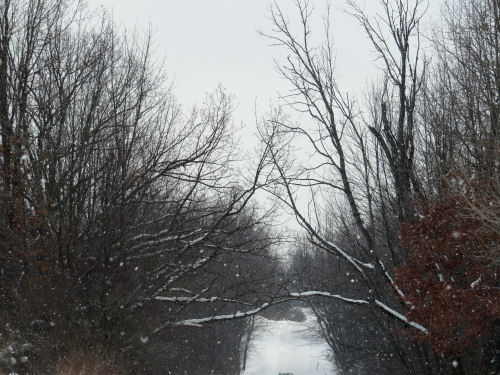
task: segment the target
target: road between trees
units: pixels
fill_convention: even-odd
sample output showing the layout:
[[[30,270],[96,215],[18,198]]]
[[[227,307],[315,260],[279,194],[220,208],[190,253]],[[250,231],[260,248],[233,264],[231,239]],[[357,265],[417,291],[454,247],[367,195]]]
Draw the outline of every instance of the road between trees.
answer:
[[[304,322],[298,322],[286,320],[277,321],[259,317],[259,326],[263,327],[256,333],[252,342],[246,370],[243,375],[276,375],[280,373],[292,373],[296,375],[306,374],[311,375],[328,375],[337,374],[335,366],[329,359],[332,355],[328,345],[314,334],[317,322],[311,312],[305,310],[307,318]]]

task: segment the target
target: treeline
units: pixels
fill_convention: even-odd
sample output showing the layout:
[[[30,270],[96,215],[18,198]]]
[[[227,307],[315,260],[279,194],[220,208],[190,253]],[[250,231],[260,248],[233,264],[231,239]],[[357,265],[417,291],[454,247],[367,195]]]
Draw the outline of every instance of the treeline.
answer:
[[[240,341],[246,330],[245,320],[229,321],[202,329],[189,326],[210,325],[212,317],[250,310],[271,300],[280,266],[271,250],[276,241],[268,227],[268,215],[250,201],[258,187],[263,161],[257,160],[252,170],[240,172],[231,119],[231,97],[219,88],[197,109],[182,113],[164,71],[153,60],[149,36],[125,35],[105,13],[93,13],[77,1],[43,0],[1,0],[0,5],[0,317],[0,371],[36,374],[61,373],[137,373],[158,374],[201,373],[234,374],[240,370]]]
[[[448,0],[432,34],[423,29],[426,6],[424,0],[379,1],[380,13],[368,14],[354,1],[347,0],[347,9],[371,42],[382,70],[362,102],[345,93],[337,83],[329,14],[325,14],[324,43],[314,44],[311,2],[297,1],[297,27],[275,2],[271,15],[273,29],[266,37],[286,50],[288,58],[277,67],[292,89],[260,124],[261,149],[251,166],[243,168],[231,123],[231,96],[219,88],[206,98],[204,105],[187,112],[177,103],[164,70],[153,61],[150,36],[125,35],[105,14],[93,13],[74,0],[0,0],[0,16],[0,371],[36,374],[86,372],[168,374],[239,374],[254,327],[252,316],[272,305],[295,299],[306,301],[318,318],[321,334],[334,352],[339,371],[346,374],[491,374],[499,372],[499,305],[498,273],[500,185],[500,2],[496,0]],[[271,227],[272,216],[252,201],[257,190],[266,190],[296,218],[302,229],[285,273],[272,248],[282,240]]]
[[[366,100],[357,101],[337,83],[335,68],[335,52],[328,14],[323,29],[312,23],[313,3],[297,1],[297,18],[290,18],[275,4],[272,14],[274,30],[266,36],[287,52],[288,58],[277,64],[281,74],[290,84],[290,91],[284,97],[283,105],[261,124],[262,139],[270,145],[270,160],[274,166],[275,183],[269,190],[297,219],[306,234],[297,242],[289,277],[295,280],[295,295],[308,300],[318,319],[322,335],[334,352],[338,367],[345,374],[493,374],[499,372],[499,306],[498,271],[500,232],[500,2],[496,0],[451,0],[444,2],[440,19],[432,29],[424,29],[427,2],[420,0],[392,1],[380,0],[377,13],[365,11],[357,1],[346,1],[346,10],[364,31],[374,50],[381,73],[366,92]],[[298,144],[310,156],[296,159],[292,150]],[[317,43],[316,29],[326,30],[323,42]]]

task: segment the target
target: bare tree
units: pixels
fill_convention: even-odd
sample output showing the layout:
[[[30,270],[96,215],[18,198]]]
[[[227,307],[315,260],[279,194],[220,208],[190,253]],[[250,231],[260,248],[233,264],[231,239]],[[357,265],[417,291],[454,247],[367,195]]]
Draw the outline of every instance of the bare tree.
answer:
[[[437,148],[444,160],[449,160],[443,152],[446,152],[458,163],[482,176],[497,175],[498,171],[499,87],[498,69],[499,63],[499,14],[500,4],[495,0],[489,1],[447,1],[443,10],[442,24],[436,29],[433,38],[437,61],[432,80],[428,85],[429,104],[426,109],[428,128],[431,136],[429,144]],[[454,166],[442,165],[441,170],[443,174],[449,172]],[[439,137],[448,137],[448,142],[443,145]],[[430,106],[431,99],[435,104]]]
[[[268,35],[275,43],[285,47],[290,54],[285,65],[280,67],[280,73],[291,82],[292,92],[286,97],[287,103],[291,108],[309,115],[313,124],[300,126],[289,121],[280,110],[270,119],[268,128],[262,130],[271,151],[270,157],[279,182],[273,192],[295,215],[299,223],[307,232],[312,243],[327,252],[345,260],[361,276],[361,283],[374,294],[363,303],[371,303],[391,313],[385,304],[373,297],[377,295],[377,284],[370,274],[382,274],[389,283],[391,279],[380,255],[373,251],[377,247],[374,222],[375,218],[374,199],[377,195],[372,172],[378,167],[370,162],[374,154],[369,148],[373,143],[357,115],[353,102],[341,93],[334,78],[333,49],[328,33],[326,44],[316,49],[309,45],[310,29],[309,20],[311,8],[307,3],[297,2],[303,32],[302,36],[296,37],[291,31],[287,19],[278,7],[274,7],[273,16],[276,33]],[[328,239],[321,209],[323,203],[320,199],[329,196],[345,199],[356,230],[360,235],[358,254],[349,254]],[[300,136],[307,141],[314,153],[313,164],[291,170],[286,148],[292,141],[290,136]],[[413,8],[400,4],[398,16],[394,15],[388,3],[383,3],[389,17],[386,21],[396,30],[396,21],[407,25],[400,36],[407,40],[420,18],[418,1]],[[397,124],[402,137],[411,137],[402,141],[412,148],[412,125],[406,125],[407,95],[415,95],[419,87],[413,85],[408,89],[404,86],[398,89],[403,101],[396,109],[402,119]],[[313,191],[309,212],[302,210],[297,197],[302,187]],[[394,77],[395,83],[404,81],[409,74],[417,75],[413,66],[411,72],[400,70],[406,77]],[[369,127],[370,131],[378,134],[375,141],[387,143],[376,127]],[[394,172],[393,185],[398,184],[398,173],[408,173],[397,168]],[[390,73],[396,76],[399,63],[395,61],[398,65],[388,66]],[[400,51],[403,64],[407,64],[407,49]],[[405,149],[406,159],[411,158],[412,151]],[[386,188],[397,196],[396,188],[390,186]],[[362,167],[354,165],[358,160],[365,162]],[[389,117],[386,103],[383,113]],[[379,51],[383,56],[390,51],[384,50]],[[392,131],[389,122],[387,131]],[[361,13],[360,19],[367,20]],[[398,33],[393,38],[399,40]],[[364,201],[365,196],[372,198]],[[418,83],[416,76],[413,80]]]
[[[0,126],[2,134],[0,188],[2,197],[0,223],[0,289],[5,302],[0,310],[4,325],[2,335],[12,341],[15,355],[38,359],[26,364],[6,364],[9,371],[16,366],[25,371],[52,371],[58,359],[71,352],[104,350],[129,359],[140,353],[141,342],[153,335],[162,336],[164,329],[238,317],[237,310],[257,311],[273,296],[261,295],[259,285],[271,285],[266,275],[249,271],[265,256],[267,267],[273,268],[271,249],[277,240],[265,227],[269,215],[250,201],[261,185],[260,173],[265,166],[265,158],[257,159],[252,171],[239,171],[231,117],[231,97],[221,87],[207,97],[204,105],[187,113],[181,112],[164,71],[153,59],[150,38],[123,37],[106,14],[94,19],[79,2],[49,0],[0,2],[1,20]],[[220,264],[242,267],[229,277]]]
[[[306,1],[296,1],[300,31],[294,33],[295,28],[276,3],[272,9],[273,32],[265,35],[276,45],[285,49],[288,55],[286,61],[278,65],[279,72],[290,84],[291,90],[283,99],[283,106],[274,112],[261,128],[262,137],[268,145],[276,183],[269,191],[294,215],[314,247],[337,260],[338,270],[335,283],[326,285],[310,283],[291,296],[331,299],[322,306],[346,303],[359,311],[369,311],[373,317],[369,324],[379,324],[378,336],[392,342],[388,345],[403,365],[401,371],[417,373],[425,368],[425,358],[418,351],[426,352],[427,348],[415,346],[401,336],[392,336],[392,326],[398,322],[425,333],[425,327],[406,319],[402,311],[404,306],[399,299],[403,294],[391,277],[394,267],[402,263],[406,253],[400,244],[397,236],[401,222],[415,220],[416,214],[412,201],[422,195],[417,170],[416,141],[417,128],[416,109],[427,65],[420,56],[419,25],[425,9],[422,1],[380,1],[381,14],[370,18],[355,2],[349,2],[349,11],[364,29],[383,64],[383,85],[375,93],[367,111],[363,111],[352,97],[344,93],[335,80],[334,55],[328,12],[325,17],[325,40],[320,46],[313,45],[311,18],[313,5]],[[303,160],[294,159],[293,150],[299,144],[309,156]],[[300,120],[294,122],[287,110],[300,114]],[[325,338],[333,332],[325,328]],[[341,233],[345,235],[346,241],[340,241]]]

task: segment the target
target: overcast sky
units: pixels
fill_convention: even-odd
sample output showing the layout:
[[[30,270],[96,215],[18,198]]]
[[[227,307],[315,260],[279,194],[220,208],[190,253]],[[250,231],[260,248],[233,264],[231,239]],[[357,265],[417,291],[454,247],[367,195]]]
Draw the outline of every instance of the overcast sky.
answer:
[[[259,35],[258,30],[270,31],[272,26],[269,19],[271,0],[86,0],[91,8],[104,7],[112,12],[115,22],[126,27],[145,31],[150,25],[154,34],[155,50],[158,57],[165,58],[167,72],[175,84],[175,93],[185,107],[201,102],[205,93],[212,91],[221,84],[235,95],[237,108],[236,115],[238,121],[250,122],[255,101],[264,112],[270,101],[277,97],[277,91],[285,93],[287,87],[276,71],[274,59],[284,56],[279,48],[269,46],[269,41]],[[337,76],[342,87],[350,91],[360,91],[376,74],[373,49],[356,21],[343,11],[345,0],[329,0],[332,5],[334,40],[336,48]],[[319,37],[322,32],[321,18],[326,0],[314,0],[315,14],[313,32]],[[286,14],[296,15],[296,8],[293,0],[276,1]],[[360,4],[370,11],[376,10],[377,0],[359,0]],[[429,0],[432,14],[441,0]]]
[[[167,72],[175,84],[175,92],[185,107],[202,101],[204,94],[213,90],[220,84],[236,97],[237,121],[251,122],[255,100],[262,111],[267,109],[269,100],[277,97],[277,91],[285,93],[287,87],[276,71],[274,59],[284,55],[278,48],[269,46],[269,41],[259,35],[258,30],[271,31],[270,0],[88,0],[88,5],[93,8],[103,6],[112,12],[115,22],[128,28],[134,27],[145,32],[149,24],[153,30],[156,54],[165,58]],[[373,78],[375,73],[373,50],[364,34],[353,18],[343,12],[344,0],[331,0],[333,15],[333,29],[336,48],[337,75],[343,88],[350,91],[362,88]],[[314,31],[318,37],[322,32],[321,18],[325,0],[315,0]],[[291,17],[297,13],[292,0],[282,0],[277,3]],[[359,0],[368,8],[374,8],[375,1]]]

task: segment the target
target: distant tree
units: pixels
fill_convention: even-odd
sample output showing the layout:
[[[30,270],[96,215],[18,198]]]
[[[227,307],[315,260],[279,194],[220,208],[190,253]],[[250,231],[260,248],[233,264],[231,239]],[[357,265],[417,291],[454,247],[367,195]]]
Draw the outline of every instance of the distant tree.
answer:
[[[419,107],[419,115],[422,119],[423,143],[420,147],[427,170],[431,172],[429,183],[441,189],[445,183],[442,177],[458,169],[471,175],[496,182],[499,178],[500,152],[500,77],[498,73],[500,50],[500,3],[496,0],[446,0],[443,5],[440,21],[436,26],[432,39],[435,63],[429,71],[429,78],[426,82],[422,103]]]

